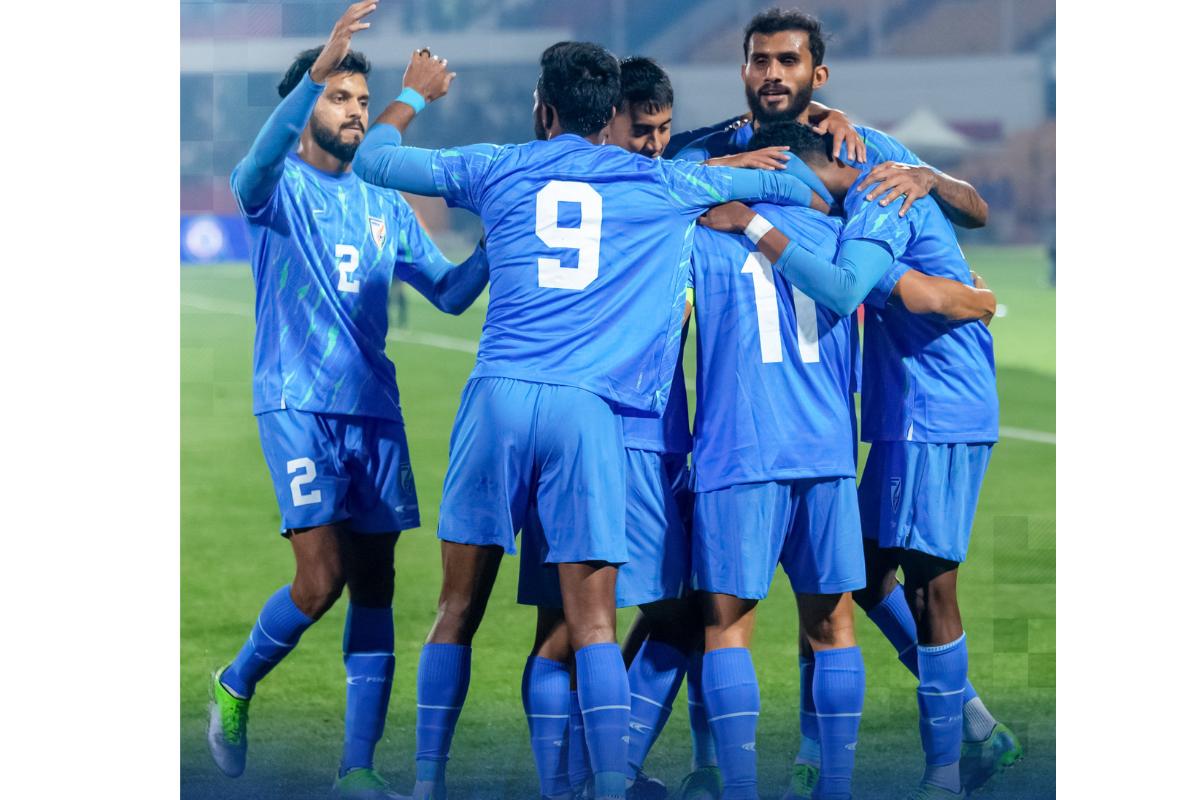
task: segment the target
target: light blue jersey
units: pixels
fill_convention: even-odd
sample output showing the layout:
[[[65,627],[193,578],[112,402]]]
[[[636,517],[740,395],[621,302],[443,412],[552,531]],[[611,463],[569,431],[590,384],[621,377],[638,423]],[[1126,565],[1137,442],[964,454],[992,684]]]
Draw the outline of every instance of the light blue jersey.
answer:
[[[493,376],[578,386],[624,406],[661,413],[665,406],[679,351],[686,273],[695,217],[730,192],[717,175],[665,168],[662,162],[629,153],[614,146],[597,146],[567,133],[550,140],[503,147],[480,146],[440,151],[434,161],[435,178],[448,204],[469,209],[482,217],[492,266],[489,301],[474,377]]]
[[[708,134],[692,139],[689,131],[672,138],[687,143],[675,153],[668,147],[667,156],[671,158],[699,162],[712,158],[727,156],[745,152],[755,132],[753,124],[745,124],[737,127],[726,125]],[[914,153],[893,137],[875,129],[856,124],[855,129],[863,139],[867,150],[867,169],[888,161],[917,165],[924,164]]]
[[[852,477],[856,475],[851,395],[853,316],[839,316],[794,289],[747,238],[703,229],[697,233],[694,248],[695,315],[698,331],[696,413],[693,452],[694,489],[700,493],[746,483],[807,478]],[[810,210],[759,204],[753,207],[798,245],[820,257],[834,258],[842,221]]]
[[[887,301],[899,278],[910,269],[972,285],[970,272],[951,225],[934,201],[927,197],[917,200],[903,219],[898,214],[899,203],[884,207],[864,201],[865,193],[849,190],[846,199],[847,222],[841,240],[864,239],[883,244],[897,261],[868,297],[864,341],[862,402],[862,436],[865,441],[902,441],[936,443],[990,443],[998,439],[999,414],[991,333],[981,321],[947,322],[934,315],[919,315],[908,312],[900,303]]]
[[[331,174],[312,167],[291,151],[322,89],[306,76],[270,118],[250,152],[235,168],[231,177],[234,195],[249,225],[252,239],[252,268],[256,291],[253,397],[254,414],[285,409],[401,420],[395,368],[385,354],[389,287],[393,277],[406,280],[445,311],[462,311],[487,283],[487,262],[480,250],[461,268],[452,268],[420,226],[411,208],[398,193],[367,184],[351,172]]]
[[[627,448],[663,453],[684,454],[691,452],[692,442],[687,395],[683,367],[682,351],[676,365],[664,412],[659,416],[644,412],[625,411],[622,415],[624,442]]]
[[[573,133],[516,145],[476,145],[432,151],[404,147],[397,129],[379,124],[369,132],[355,159],[355,170],[366,179],[380,185],[435,194],[482,217],[491,269],[489,303],[473,377],[499,377],[582,388],[624,407],[661,414],[665,407],[678,355],[694,220],[710,206],[734,199],[763,199],[809,205],[813,193],[796,178],[750,170],[712,168],[643,157],[612,146],[598,146]]]

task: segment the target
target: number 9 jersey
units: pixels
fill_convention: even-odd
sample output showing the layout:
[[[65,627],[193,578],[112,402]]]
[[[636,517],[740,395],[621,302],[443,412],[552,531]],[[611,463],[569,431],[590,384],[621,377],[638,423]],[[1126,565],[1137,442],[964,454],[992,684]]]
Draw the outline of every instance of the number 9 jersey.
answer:
[[[579,136],[564,134],[549,140],[507,146],[479,145],[435,151],[432,164],[437,191],[450,205],[466,208],[483,218],[490,271],[489,302],[473,377],[498,377],[581,388],[624,407],[661,413],[668,396],[678,354],[694,220],[710,206],[730,198],[732,171],[646,158],[609,145],[594,145]]]
[[[798,479],[856,476],[852,386],[854,364],[852,342],[857,336],[855,315],[839,316],[792,287],[746,237],[702,229],[696,233],[693,256],[694,312],[697,329],[697,383],[693,451],[694,491],[708,492],[739,484]],[[835,257],[843,221],[808,209],[756,204],[750,206],[803,248],[830,261]]]

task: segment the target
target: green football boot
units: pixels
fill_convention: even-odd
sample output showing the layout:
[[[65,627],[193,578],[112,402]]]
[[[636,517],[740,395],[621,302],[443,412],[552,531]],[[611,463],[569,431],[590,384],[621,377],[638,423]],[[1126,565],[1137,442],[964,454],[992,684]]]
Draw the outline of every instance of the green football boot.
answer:
[[[722,782],[719,768],[714,765],[698,768],[683,779],[677,795],[678,800],[719,800],[722,792]]]
[[[981,787],[1002,769],[1013,765],[1023,756],[1023,750],[1021,744],[1011,729],[1001,723],[997,723],[987,738],[978,742],[963,741],[961,750],[960,771],[963,786],[966,792],[973,792]]]
[[[409,799],[391,790],[389,785],[373,768],[359,768],[351,770],[336,780],[333,786],[333,796],[339,800],[407,800]]]
[[[244,772],[246,761],[248,712],[250,701],[233,696],[219,681],[224,669],[213,672],[210,688],[209,719],[207,737],[210,754],[220,770],[229,777],[238,777]]]
[[[811,800],[819,777],[819,767],[815,765],[804,763],[793,764],[791,777],[788,788],[780,800]]]
[[[948,790],[929,783],[922,782],[914,791],[907,795],[906,800],[954,800],[964,798],[966,794],[962,789],[957,793]]]

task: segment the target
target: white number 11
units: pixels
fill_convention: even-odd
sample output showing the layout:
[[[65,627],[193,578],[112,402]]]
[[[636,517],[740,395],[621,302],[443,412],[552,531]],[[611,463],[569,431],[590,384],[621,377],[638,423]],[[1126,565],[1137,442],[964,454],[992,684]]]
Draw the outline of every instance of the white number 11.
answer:
[[[777,363],[783,360],[779,310],[772,266],[762,253],[754,252],[749,255],[740,274],[750,274],[752,279],[760,342],[760,350],[763,363]],[[802,363],[819,363],[818,331],[815,302],[809,297],[791,286],[797,322],[797,341]]]

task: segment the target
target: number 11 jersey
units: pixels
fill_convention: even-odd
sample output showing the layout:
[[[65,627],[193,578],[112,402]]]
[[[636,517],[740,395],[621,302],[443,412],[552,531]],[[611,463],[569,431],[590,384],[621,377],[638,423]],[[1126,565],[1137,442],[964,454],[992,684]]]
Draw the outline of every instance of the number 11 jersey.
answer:
[[[853,364],[852,340],[858,335],[853,316],[839,316],[793,288],[746,237],[702,229],[695,236],[693,259],[694,313],[697,330],[697,383],[693,449],[694,491],[708,492],[738,484],[797,479],[856,476],[852,386]],[[756,204],[751,206],[801,247],[824,259],[834,260],[843,221],[808,209]]]
[[[449,204],[475,212],[483,221],[490,271],[489,302],[473,377],[498,377],[578,387],[625,407],[658,413],[665,407],[678,354],[694,221],[709,206],[728,200],[733,187],[730,171],[651,159],[608,145],[594,145],[579,136],[564,134],[550,140],[503,146],[479,145],[435,151],[433,166],[438,192]]]

